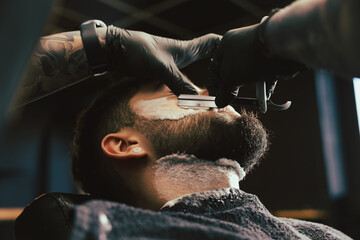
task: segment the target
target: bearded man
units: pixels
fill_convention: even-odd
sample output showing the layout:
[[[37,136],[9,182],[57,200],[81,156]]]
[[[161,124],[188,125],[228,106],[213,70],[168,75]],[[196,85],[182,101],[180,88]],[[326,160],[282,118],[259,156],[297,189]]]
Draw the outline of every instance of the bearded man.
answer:
[[[240,190],[239,183],[254,167],[264,155],[269,145],[266,131],[260,122],[252,115],[242,111],[240,114],[230,107],[208,110],[182,109],[177,106],[177,95],[182,94],[207,94],[206,90],[199,89],[182,74],[181,69],[202,58],[213,54],[220,42],[220,36],[210,34],[188,41],[182,41],[155,36],[142,32],[121,29],[111,26],[94,29],[97,23],[92,22],[92,35],[98,44],[96,55],[92,49],[93,39],[84,37],[87,30],[63,33],[42,38],[30,62],[30,71],[23,84],[21,97],[17,104],[26,104],[52,92],[86,79],[90,75],[102,74],[108,71],[118,71],[121,76],[136,77],[108,89],[84,111],[79,119],[74,141],[73,162],[73,171],[75,179],[84,192],[90,193],[95,200],[75,207],[74,224],[72,231],[72,239],[126,239],[130,238],[153,239],[300,239],[350,239],[342,233],[325,225],[292,219],[278,218],[270,214],[257,197]],[[222,54],[216,54],[210,69],[213,76],[217,72],[214,67],[225,66],[218,61]],[[237,93],[236,89],[220,84],[221,89]],[[219,87],[219,83],[210,82],[209,90]],[[104,59],[99,64],[96,59]]]
[[[344,239],[349,238],[342,233],[324,225],[292,219],[278,218],[270,214],[255,195],[246,193],[239,189],[239,183],[254,167],[264,155],[268,147],[267,133],[259,120],[244,111],[238,113],[230,105],[223,109],[183,109],[177,106],[177,98],[167,86],[155,80],[137,78],[117,86],[112,87],[96,100],[80,116],[74,142],[73,163],[73,173],[83,190],[98,199],[76,207],[75,224],[71,239],[86,239],[90,236],[96,237],[105,236],[109,239],[138,238],[151,239],[155,238],[180,239],[284,239]],[[193,85],[200,94],[207,94],[207,90],[200,89]]]

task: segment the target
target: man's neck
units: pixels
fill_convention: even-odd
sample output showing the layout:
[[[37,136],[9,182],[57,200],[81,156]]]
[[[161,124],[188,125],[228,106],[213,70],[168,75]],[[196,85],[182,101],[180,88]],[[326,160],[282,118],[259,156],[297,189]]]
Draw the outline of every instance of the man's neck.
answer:
[[[157,160],[153,168],[154,170],[154,188],[160,199],[163,199],[164,203],[180,196],[193,193],[224,188],[239,188],[239,181],[246,175],[238,163],[232,160],[222,159],[215,162],[197,159],[195,157],[186,155],[173,155]]]
[[[173,154],[157,160],[152,164],[141,170],[127,175],[128,184],[132,191],[136,200],[132,205],[145,209],[158,210],[167,202],[184,195],[199,192],[227,188],[239,188],[239,181],[243,179],[245,175],[244,171],[236,161],[226,159],[222,159],[215,161],[202,160],[190,155],[181,155]]]
[[[177,178],[170,177],[166,175],[158,174],[158,175],[155,181],[155,188],[160,198],[167,202],[174,199],[184,195],[189,194],[211,190],[233,187],[231,188],[239,188],[238,179],[235,174],[226,174],[219,171],[211,171],[205,178],[204,176],[200,177],[194,171],[188,174],[183,177]]]

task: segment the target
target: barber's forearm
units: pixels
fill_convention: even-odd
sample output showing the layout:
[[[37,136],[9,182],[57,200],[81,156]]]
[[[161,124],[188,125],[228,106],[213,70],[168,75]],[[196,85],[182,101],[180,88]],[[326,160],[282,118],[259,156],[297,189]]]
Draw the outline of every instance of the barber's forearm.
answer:
[[[41,97],[62,88],[75,83],[87,77],[91,74],[90,69],[85,52],[80,34],[80,31],[75,31],[71,32],[66,32],[43,37],[39,41],[39,43],[30,60],[28,71],[22,81],[18,94],[18,98],[16,101],[16,105],[20,105]],[[106,28],[98,28],[97,31],[101,46],[105,47]]]
[[[360,8],[360,1],[356,0],[299,0],[276,13],[270,20],[267,25],[266,34],[272,51],[277,55],[302,62],[316,68],[322,68],[347,75],[356,76],[360,76],[360,63],[359,59],[360,53],[360,33],[359,29],[360,23],[360,18],[359,14]]]

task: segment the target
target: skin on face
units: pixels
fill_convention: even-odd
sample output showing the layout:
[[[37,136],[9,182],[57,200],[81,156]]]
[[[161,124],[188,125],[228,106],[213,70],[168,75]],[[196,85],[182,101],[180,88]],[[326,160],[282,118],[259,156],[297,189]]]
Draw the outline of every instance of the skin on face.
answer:
[[[163,120],[167,119],[172,120],[177,120],[182,118],[186,116],[196,114],[201,112],[212,111],[220,113],[225,113],[240,116],[230,105],[223,109],[196,109],[182,108],[177,105],[178,98],[171,91],[166,85],[162,84],[149,84],[141,87],[137,94],[130,100],[130,107],[137,115],[151,119],[156,119]],[[200,95],[208,95],[208,91],[200,88],[194,85]]]
[[[154,169],[154,166],[159,166],[152,142],[143,135],[143,133],[131,128],[125,128],[116,133],[109,134],[103,141],[102,148],[106,154],[112,158],[114,166],[131,189],[138,200],[134,205],[140,207],[150,209],[157,210],[168,201],[184,194],[188,194],[196,192],[231,187],[239,187],[238,183],[241,178],[235,168],[228,164],[215,164],[209,161],[203,160],[202,165],[199,165],[199,169],[195,171],[195,165],[191,166],[191,170],[185,171],[181,165],[176,168],[172,165],[175,175],[170,173],[168,168],[164,171],[160,171],[159,168]],[[211,115],[220,114],[222,119],[229,120],[229,122],[240,115],[230,105],[224,109],[186,109],[180,108],[177,104],[178,98],[170,90],[166,85],[158,83],[151,83],[141,86],[139,90],[132,98],[129,103],[131,110],[141,117],[156,120],[162,120],[169,119],[175,121],[192,114],[205,113]],[[208,95],[208,91],[195,86],[201,95]],[[140,147],[142,151],[134,153],[134,147]],[[181,170],[186,173],[177,175]],[[199,175],[204,176],[199,180]],[[122,143],[125,147],[121,147]],[[235,162],[240,167],[238,163]]]

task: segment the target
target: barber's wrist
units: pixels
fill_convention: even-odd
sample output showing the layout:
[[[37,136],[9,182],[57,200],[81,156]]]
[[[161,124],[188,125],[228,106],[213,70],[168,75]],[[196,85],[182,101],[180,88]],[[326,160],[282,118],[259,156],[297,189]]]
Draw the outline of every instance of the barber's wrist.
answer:
[[[271,20],[276,18],[278,13],[282,9],[273,9],[265,20],[260,23],[258,33],[258,38],[261,45],[262,50],[264,57],[274,63],[273,70],[277,73],[276,80],[283,80],[291,78],[295,76],[300,72],[308,69],[308,67],[304,64],[294,60],[280,56],[275,50],[272,46],[268,33],[270,31],[267,31],[271,23],[272,24]]]
[[[82,23],[78,26],[83,44],[83,48],[85,52],[89,66],[91,74],[95,76],[106,74],[108,70],[107,58],[104,46],[105,40],[103,31],[99,31],[98,28],[105,28],[106,24],[101,20],[93,19],[94,20],[89,20]]]

